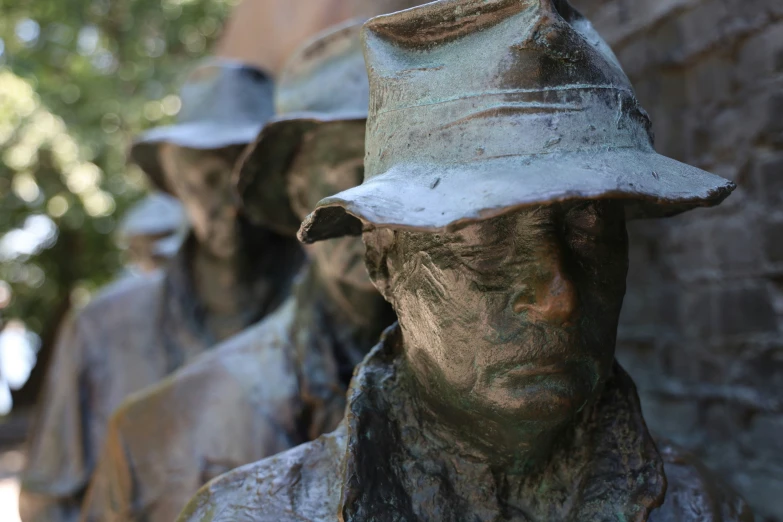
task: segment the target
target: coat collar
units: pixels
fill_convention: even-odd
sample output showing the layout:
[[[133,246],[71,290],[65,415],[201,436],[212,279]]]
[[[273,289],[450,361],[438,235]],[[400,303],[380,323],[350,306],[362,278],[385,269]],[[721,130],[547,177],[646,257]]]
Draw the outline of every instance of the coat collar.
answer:
[[[346,393],[351,381],[354,369],[362,360],[378,338],[378,332],[393,322],[391,315],[386,322],[380,317],[369,318],[369,324],[359,325],[353,323],[350,316],[335,299],[334,292],[340,290],[335,288],[330,292],[326,283],[313,262],[303,271],[293,291],[297,305],[290,331],[292,346],[300,382],[300,394],[306,406],[305,416],[312,416],[307,421],[307,439],[311,440],[333,429],[343,419]]]

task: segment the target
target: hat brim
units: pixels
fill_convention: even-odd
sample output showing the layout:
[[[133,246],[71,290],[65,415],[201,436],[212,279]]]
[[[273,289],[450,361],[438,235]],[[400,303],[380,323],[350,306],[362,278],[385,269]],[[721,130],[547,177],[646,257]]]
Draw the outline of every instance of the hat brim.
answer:
[[[144,133],[132,144],[129,154],[130,161],[136,164],[145,172],[156,187],[168,193],[172,193],[166,182],[162,167],[160,164],[158,151],[161,144],[168,143],[182,147],[197,150],[216,150],[228,147],[248,144],[257,136],[263,125],[259,124],[234,125],[222,124],[217,124],[213,122],[194,122],[154,128]]]
[[[238,163],[236,171],[236,186],[243,212],[253,223],[264,226],[282,234],[296,235],[302,220],[293,210],[287,190],[287,177],[292,163],[304,137],[308,133],[317,129],[329,127],[337,127],[350,122],[366,121],[366,113],[353,112],[333,113],[300,112],[290,114],[271,121],[263,128],[256,139],[246,150]]]
[[[671,216],[694,208],[718,205],[734,190],[736,184],[715,175],[658,154],[630,149],[618,149],[592,152],[562,153],[496,158],[454,165],[418,164],[400,164],[354,188],[322,200],[314,212],[303,222],[299,232],[300,241],[307,243],[348,235],[358,235],[371,228],[394,228],[433,232],[457,230],[463,226],[527,207],[571,200],[616,199],[626,201],[626,212],[629,219]]]

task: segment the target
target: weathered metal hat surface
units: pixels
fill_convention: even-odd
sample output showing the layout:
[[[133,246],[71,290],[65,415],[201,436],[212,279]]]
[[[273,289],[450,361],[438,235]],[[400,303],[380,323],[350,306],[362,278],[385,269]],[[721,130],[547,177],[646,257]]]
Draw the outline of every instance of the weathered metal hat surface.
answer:
[[[158,157],[158,146],[163,143],[170,143],[186,148],[205,150],[213,150],[250,143],[274,113],[272,80],[262,71],[233,61],[213,58],[199,65],[190,75],[180,91],[181,107],[176,124],[152,129],[139,137],[131,147],[130,160],[139,165],[159,188],[168,191]]]
[[[369,88],[360,35],[364,20],[352,20],[334,27],[316,36],[297,51],[288,61],[278,80],[275,101],[278,116],[267,124],[245,152],[236,167],[237,189],[243,204],[243,211],[252,221],[287,234],[295,234],[301,221],[292,208],[287,193],[287,181],[292,160],[301,148],[302,140],[316,133],[340,134],[340,140],[347,146],[334,148],[334,154],[363,154],[366,122],[369,100]],[[354,146],[360,140],[360,147]]]
[[[589,22],[564,0],[443,0],[367,21],[363,37],[371,91],[364,184],[322,201],[300,228],[300,237],[305,243],[347,234],[358,234],[367,227],[395,227],[433,231],[450,229],[526,206],[573,199],[616,198],[626,200],[628,217],[665,217],[697,207],[717,205],[733,191],[734,183],[655,153],[648,116],[637,101],[632,88],[613,53]]]

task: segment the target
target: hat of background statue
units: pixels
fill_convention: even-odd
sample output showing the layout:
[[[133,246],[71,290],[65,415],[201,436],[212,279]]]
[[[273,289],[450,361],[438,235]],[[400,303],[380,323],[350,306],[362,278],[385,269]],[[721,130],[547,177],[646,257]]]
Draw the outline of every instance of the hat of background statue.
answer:
[[[256,66],[277,76],[296,50],[316,34],[333,26],[355,18],[366,18],[397,11],[425,3],[419,0],[245,0],[234,9],[216,49],[216,55]]]
[[[287,193],[287,181],[293,158],[302,148],[302,143],[306,136],[319,141],[319,136],[329,134],[329,142],[334,144],[331,155],[363,157],[365,130],[369,99],[369,89],[360,36],[364,20],[351,20],[324,31],[309,41],[291,56],[278,80],[275,101],[278,116],[266,125],[253,143],[249,146],[236,166],[237,189],[243,204],[243,212],[253,221],[286,234],[294,234],[299,228],[301,219],[293,207]],[[346,158],[323,158],[331,162]]]
[[[431,0],[344,0],[347,9],[353,17],[372,17],[404,10],[425,4]]]
[[[204,150],[215,150],[251,143],[262,127],[274,115],[273,100],[273,84],[269,76],[257,69],[237,62],[218,59],[211,59],[202,63],[193,70],[181,89],[180,94],[182,105],[175,124],[152,129],[143,134],[133,143],[130,153],[130,160],[140,166],[159,189],[169,192],[159,160],[158,148],[162,143],[169,143],[185,148]]]
[[[120,221],[118,232],[122,239],[127,239],[136,236],[148,236],[153,237],[173,234],[187,227],[187,219],[182,206],[177,199],[162,193],[152,193],[130,208]]]
[[[364,43],[371,90],[366,144],[365,183],[322,201],[300,228],[300,239],[310,242],[378,227],[397,227],[430,231],[449,230],[523,207],[567,200],[610,198],[625,200],[629,218],[670,216],[696,207],[717,205],[733,191],[734,184],[722,178],[655,153],[649,120],[613,53],[588,21],[564,0],[445,0],[369,20],[365,26]]]

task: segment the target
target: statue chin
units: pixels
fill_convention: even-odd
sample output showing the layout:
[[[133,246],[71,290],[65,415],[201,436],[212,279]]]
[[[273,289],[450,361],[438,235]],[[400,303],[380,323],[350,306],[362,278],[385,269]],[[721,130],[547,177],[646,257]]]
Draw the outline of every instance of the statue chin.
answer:
[[[564,365],[560,367],[552,365],[538,368],[513,368],[495,373],[484,390],[476,389],[474,392],[484,407],[515,424],[522,422],[558,422],[570,419],[583,408],[596,392],[595,388],[579,369]]]
[[[208,252],[216,259],[229,259],[235,256],[238,250],[238,246],[235,238],[233,237],[229,238],[222,235],[219,237],[213,237],[208,239],[204,244]]]

